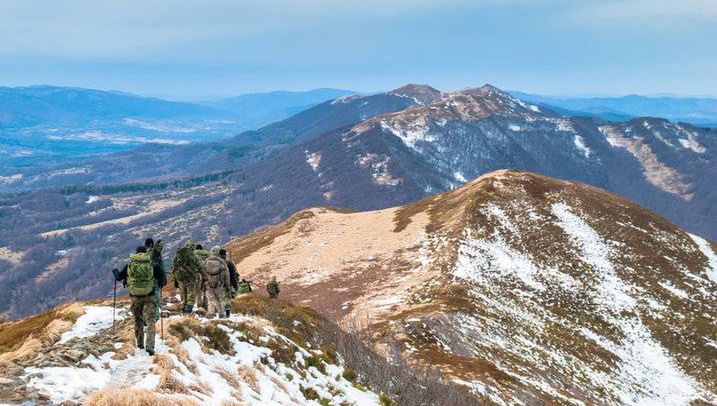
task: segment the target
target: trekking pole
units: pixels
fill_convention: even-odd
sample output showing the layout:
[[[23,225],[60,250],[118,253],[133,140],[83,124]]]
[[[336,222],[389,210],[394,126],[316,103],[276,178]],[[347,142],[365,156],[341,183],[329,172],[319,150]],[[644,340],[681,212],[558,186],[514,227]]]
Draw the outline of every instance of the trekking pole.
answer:
[[[117,281],[115,277],[114,281],[113,296],[113,310],[112,329],[112,334],[114,338],[115,336],[115,327],[116,299],[116,289]]]
[[[162,302],[162,289],[160,286],[159,291],[159,309],[160,325],[160,329],[161,335],[160,336],[162,340],[164,340],[163,327],[163,321]]]

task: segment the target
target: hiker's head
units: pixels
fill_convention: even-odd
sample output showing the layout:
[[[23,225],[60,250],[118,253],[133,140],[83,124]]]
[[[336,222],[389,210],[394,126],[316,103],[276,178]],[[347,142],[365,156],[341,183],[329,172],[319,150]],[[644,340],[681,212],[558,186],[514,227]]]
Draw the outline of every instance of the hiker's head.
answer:
[[[146,253],[147,251],[146,247],[144,246],[138,246],[136,249],[136,253]]]
[[[215,255],[219,255],[220,251],[222,248],[219,246],[215,246],[211,249],[211,253]]]
[[[190,248],[194,249],[194,244],[191,239],[187,241],[186,246],[188,248]]]
[[[145,247],[149,248],[154,246],[154,242],[153,238],[150,237],[145,240],[144,245]]]
[[[276,280],[276,276],[272,276],[271,282],[272,280],[272,282],[276,282],[277,278]]]
[[[197,244],[195,248],[198,250],[203,250],[203,246],[201,244]]]
[[[226,259],[227,253],[227,251],[223,248],[222,247],[219,251],[219,256],[224,259]]]

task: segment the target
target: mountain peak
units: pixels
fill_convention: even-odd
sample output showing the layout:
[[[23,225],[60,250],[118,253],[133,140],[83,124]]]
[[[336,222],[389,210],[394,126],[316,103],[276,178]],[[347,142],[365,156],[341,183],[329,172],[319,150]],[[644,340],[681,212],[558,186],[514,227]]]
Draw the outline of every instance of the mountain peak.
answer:
[[[388,92],[390,94],[401,97],[413,98],[418,104],[426,105],[431,103],[441,97],[442,92],[428,85],[420,84],[413,84],[411,83]]]
[[[479,87],[469,88],[456,92],[456,93],[464,95],[469,95],[483,97],[493,97],[497,96],[502,97],[511,97],[508,93],[497,87],[490,84],[485,84]]]

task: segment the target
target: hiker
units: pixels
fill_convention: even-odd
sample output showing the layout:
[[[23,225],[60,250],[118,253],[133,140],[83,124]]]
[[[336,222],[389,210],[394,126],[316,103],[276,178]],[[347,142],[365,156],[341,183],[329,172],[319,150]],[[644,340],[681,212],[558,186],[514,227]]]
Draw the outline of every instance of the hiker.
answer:
[[[235,299],[238,289],[238,275],[237,271],[236,266],[233,262],[227,255],[227,251],[222,247],[219,251],[219,255],[225,262],[228,268],[230,277],[231,292],[229,297],[226,302],[225,307],[225,312],[227,317],[229,317],[231,313],[231,299]]]
[[[234,298],[238,289],[238,275],[236,267],[232,260],[227,257],[227,252],[223,247],[219,251],[219,256],[224,260],[228,267],[230,275],[230,279],[232,291],[231,297]]]
[[[277,298],[280,291],[279,285],[276,279],[276,276],[273,276],[271,280],[267,285],[266,289],[269,294],[270,298],[274,299]]]
[[[200,266],[200,271],[198,275],[199,277],[196,282],[197,284],[197,295],[196,302],[197,306],[205,311],[207,310],[207,299],[205,295],[205,289],[204,285],[205,281],[203,277],[204,275],[204,265],[209,255],[209,252],[205,250],[201,244],[196,244],[194,252],[197,261]]]
[[[184,247],[178,247],[172,263],[173,269],[174,282],[179,291],[182,303],[182,312],[187,314],[192,312],[198,296],[198,285],[201,267],[195,254],[195,247],[190,239]]]
[[[225,261],[220,257],[219,252],[221,248],[217,246],[212,249],[205,262],[203,268],[204,294],[207,301],[207,317],[211,318],[218,315],[221,318],[222,314],[229,318],[229,316],[224,305],[231,294],[231,287],[229,271],[228,267]]]
[[[116,280],[121,281],[128,290],[131,300],[131,309],[134,319],[134,328],[137,347],[145,350],[150,355],[154,355],[156,320],[154,297],[155,285],[160,289],[166,284],[166,279],[162,270],[157,264],[153,264],[145,246],[136,247],[136,253],[130,255],[129,263],[119,272],[113,271]],[[144,330],[146,324],[146,336]]]
[[[144,245],[149,255],[153,265],[158,265],[162,271],[166,276],[162,255],[163,243],[161,239],[156,242],[150,237],[145,240]],[[161,318],[161,291],[157,285],[155,280],[155,292],[154,296],[156,308],[155,313],[157,319]]]
[[[250,283],[250,281],[246,281],[248,280],[242,278],[240,282],[238,284],[238,291],[236,291],[240,294],[243,294],[250,293],[252,290]]]

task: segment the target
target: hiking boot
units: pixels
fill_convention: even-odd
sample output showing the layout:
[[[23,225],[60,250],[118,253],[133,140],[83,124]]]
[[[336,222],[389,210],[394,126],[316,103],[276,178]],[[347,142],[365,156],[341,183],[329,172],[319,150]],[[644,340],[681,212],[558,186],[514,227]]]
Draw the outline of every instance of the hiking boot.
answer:
[[[144,345],[145,344],[139,344],[137,347],[141,350],[145,348]]]
[[[153,356],[155,354],[155,350],[153,349],[146,349],[146,353],[147,351],[148,355]]]

